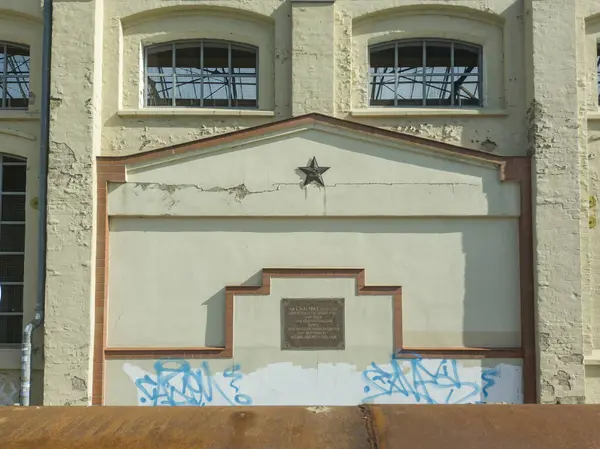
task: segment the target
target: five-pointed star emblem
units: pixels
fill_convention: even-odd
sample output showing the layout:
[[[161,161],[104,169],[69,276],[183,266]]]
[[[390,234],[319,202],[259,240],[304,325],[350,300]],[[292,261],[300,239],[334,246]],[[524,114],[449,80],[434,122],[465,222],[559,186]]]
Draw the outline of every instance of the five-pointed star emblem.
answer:
[[[314,182],[324,187],[324,183],[323,181],[322,174],[326,172],[330,167],[319,167],[315,157],[313,157],[307,167],[298,167],[306,176],[302,187],[306,186],[312,182]]]

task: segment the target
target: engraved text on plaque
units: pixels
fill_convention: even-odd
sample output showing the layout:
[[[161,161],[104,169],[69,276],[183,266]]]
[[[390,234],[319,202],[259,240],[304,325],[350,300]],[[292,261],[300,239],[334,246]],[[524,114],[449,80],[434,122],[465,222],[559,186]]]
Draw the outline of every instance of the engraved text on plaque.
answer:
[[[289,350],[314,349],[334,349],[339,350],[345,348],[345,320],[344,299],[288,299],[282,299],[281,308],[281,331],[282,337],[281,348]]]

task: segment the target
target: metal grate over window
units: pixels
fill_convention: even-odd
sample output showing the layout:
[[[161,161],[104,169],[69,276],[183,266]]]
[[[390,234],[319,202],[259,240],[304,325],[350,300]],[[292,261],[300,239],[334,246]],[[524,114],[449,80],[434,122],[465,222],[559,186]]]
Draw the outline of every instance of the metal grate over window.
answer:
[[[371,46],[369,50],[370,55],[369,82],[371,106],[404,107],[447,107],[482,106],[482,52],[479,46],[459,42],[431,39],[405,40]]]
[[[0,344],[20,343],[22,338],[23,319],[24,254],[25,248],[25,221],[26,161],[22,159],[0,155],[0,316]]]
[[[152,107],[195,107],[218,108],[258,108],[257,66],[258,53],[255,47],[219,41],[195,41],[193,42],[177,42],[146,48],[146,63],[145,72],[146,86],[145,105]]]
[[[15,44],[5,43],[0,42],[0,109],[24,109],[28,107],[29,101],[30,61],[30,53],[28,47]]]

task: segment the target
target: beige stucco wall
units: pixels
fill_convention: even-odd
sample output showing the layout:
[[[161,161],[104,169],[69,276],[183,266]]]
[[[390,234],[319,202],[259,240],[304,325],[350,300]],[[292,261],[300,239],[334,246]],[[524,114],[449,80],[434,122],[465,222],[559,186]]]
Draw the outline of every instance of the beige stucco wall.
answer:
[[[496,0],[480,3],[464,0],[420,2],[412,0],[384,0],[376,2],[337,0],[333,6],[258,0],[195,2],[175,0],[166,7],[161,0],[107,0],[77,1],[55,0],[49,210],[45,399],[48,404],[89,403],[93,312],[94,224],[94,156],[100,154],[130,154],[233,130],[312,110],[396,130],[505,155],[535,153],[536,259],[541,391],[543,401],[580,401],[585,394],[583,355],[592,360],[597,341],[597,228],[588,229],[588,198],[596,193],[597,164],[594,156],[600,134],[598,107],[594,104],[593,41],[597,39],[600,5],[594,0],[552,0],[548,2]],[[173,37],[221,37],[224,29],[257,42],[261,49],[261,63],[271,66],[272,86],[261,92],[260,111],[253,114],[193,110],[152,112],[135,108],[139,93],[140,42],[157,42]],[[499,70],[486,71],[486,107],[482,112],[435,110],[365,112],[363,72],[366,50],[359,46],[382,38],[420,34],[435,34],[484,42],[487,63]],[[31,173],[37,171],[37,151],[40,61],[41,17],[40,0],[0,0],[0,39],[32,43],[32,91],[38,94],[29,114],[0,114],[0,147],[17,149],[27,155]],[[28,226],[28,267],[35,267],[35,234]],[[589,400],[599,402],[597,377],[589,367]],[[188,25],[209,16],[213,19],[194,34]],[[323,34],[300,26],[308,21],[323,24]],[[0,360],[15,360],[15,354],[0,348]],[[31,311],[35,284],[31,280],[27,299]],[[302,98],[302,89],[309,93],[314,102]]]
[[[39,116],[41,85],[41,71],[42,29],[41,10],[39,2],[0,1],[0,40],[30,46],[31,62],[30,90],[32,94],[29,109],[25,111],[0,111],[0,154],[27,159],[25,268],[24,275],[24,324],[32,319],[35,306],[37,282],[37,257],[38,249],[37,240],[38,222],[37,201],[39,185],[38,181],[39,163]],[[20,354],[20,345],[0,345],[0,405],[10,405],[19,402]],[[33,347],[33,379],[31,404],[41,404],[43,357],[41,331],[34,334]]]
[[[414,348],[517,347],[521,345],[518,245],[519,190],[516,184],[502,182],[496,166],[453,157],[409,144],[393,144],[326,127],[301,127],[199,152],[127,167],[127,183],[112,186],[107,203],[110,217],[107,340],[108,348],[220,347],[225,344],[225,285],[257,285],[264,267],[364,267],[369,285],[402,285],[402,335],[406,346]],[[225,390],[233,365],[239,378],[239,393],[256,405],[355,405],[377,393],[377,381],[368,380],[371,370],[394,371],[398,363],[403,373],[456,365],[456,378],[469,385],[473,394],[458,390],[450,402],[522,402],[521,360],[393,360],[393,306],[391,296],[358,295],[354,279],[272,279],[270,295],[234,298],[233,359],[220,361],[108,360],[105,403],[117,405],[148,404],[162,400],[147,389],[154,383],[167,392],[163,368],[218,384],[223,397],[204,398],[207,405],[237,403]],[[281,350],[281,298],[345,298],[345,350],[291,351]],[[324,176],[326,187],[300,188],[297,167],[313,156],[330,169]],[[373,402],[444,402],[443,388],[437,385],[421,398],[418,394],[387,394],[372,398]],[[489,392],[483,379],[490,375],[494,380]],[[449,192],[456,192],[453,202],[446,198]],[[444,209],[443,201],[456,203]]]
[[[523,74],[521,11],[509,0],[496,2],[483,9],[474,8],[472,2],[435,2],[427,7],[416,7],[414,2],[378,2],[376,10],[366,2],[349,1],[327,4],[264,2],[245,2],[239,5],[216,1],[209,5],[180,2],[165,8],[159,1],[131,2],[125,5],[115,0],[105,0],[103,80],[106,87],[103,105],[103,154],[130,154],[263,123],[279,118],[315,111],[347,118],[478,149],[490,150],[503,154],[523,154],[527,136],[523,83],[517,82]],[[465,40],[483,45],[485,58],[484,93],[486,108],[482,111],[422,110],[366,111],[366,45],[400,37],[416,37],[423,36]],[[170,110],[152,111],[139,108],[142,52],[143,44],[202,37],[225,38],[259,46],[261,82],[259,111]]]

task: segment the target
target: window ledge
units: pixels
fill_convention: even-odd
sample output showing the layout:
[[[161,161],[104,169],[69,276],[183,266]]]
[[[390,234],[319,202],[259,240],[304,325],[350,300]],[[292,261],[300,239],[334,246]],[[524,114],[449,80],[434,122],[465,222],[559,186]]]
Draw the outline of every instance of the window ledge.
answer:
[[[600,121],[600,111],[595,111],[593,112],[588,112],[587,116],[588,120],[596,121]]]
[[[600,350],[598,349],[593,349],[591,354],[587,355],[584,356],[584,364],[589,366],[590,365],[596,365],[596,366],[600,365]]]
[[[20,348],[12,345],[0,345],[0,370],[20,370],[20,364],[21,352]]]
[[[11,110],[5,109],[0,111],[0,121],[12,121],[35,120],[39,120],[40,116],[38,112],[32,112],[25,110]]]
[[[357,117],[426,117],[443,116],[466,117],[499,117],[508,115],[508,111],[504,109],[470,109],[430,108],[370,108],[366,109],[355,109],[350,112],[351,115]]]
[[[209,116],[232,117],[271,117],[275,115],[274,111],[247,109],[219,109],[197,108],[143,108],[139,109],[118,110],[118,115],[122,117],[169,117],[192,116]]]

